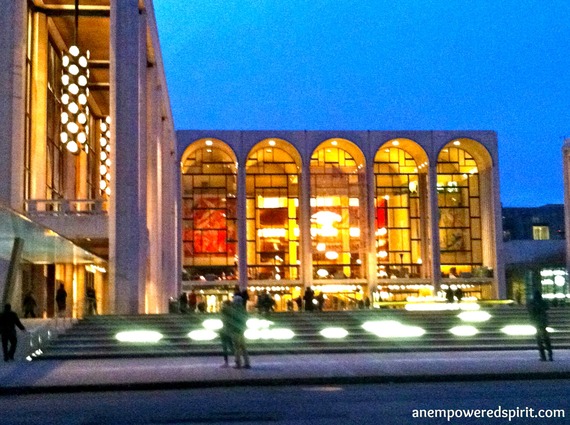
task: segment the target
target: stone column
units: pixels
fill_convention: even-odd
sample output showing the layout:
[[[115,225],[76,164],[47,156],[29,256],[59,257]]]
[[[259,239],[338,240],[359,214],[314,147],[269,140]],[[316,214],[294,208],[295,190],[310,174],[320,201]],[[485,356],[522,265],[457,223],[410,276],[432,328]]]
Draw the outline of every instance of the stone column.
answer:
[[[367,202],[365,203],[367,224],[365,227],[366,234],[362,241],[365,241],[366,245],[366,250],[367,256],[366,261],[367,269],[368,293],[367,295],[372,299],[371,295],[377,281],[377,269],[376,242],[376,238],[375,234],[376,230],[376,212],[375,208],[376,192],[376,186],[374,170],[374,159],[369,159],[366,164],[366,176]]]
[[[238,163],[237,172],[237,233],[238,244],[237,248],[238,256],[238,263],[239,285],[241,291],[246,290],[248,285],[247,249],[247,230],[246,207],[247,202],[246,193],[246,170],[245,166],[246,162],[246,158],[240,158]]]
[[[145,104],[141,97],[145,89],[141,85],[143,70],[141,70],[141,55],[145,54],[145,40],[141,28],[142,22],[137,0],[123,0],[119,2],[113,2],[111,9],[110,106],[112,121],[113,166],[112,191],[110,202],[109,227],[110,305],[107,311],[123,314],[138,314],[142,306],[141,289],[145,281],[145,265],[141,258],[141,252],[144,248],[146,237],[141,232],[142,222],[146,226],[144,213],[141,209],[141,191],[144,185],[140,180],[140,167],[141,149],[144,145],[140,122],[145,115],[141,115],[141,106]]]
[[[310,164],[310,156],[305,154],[302,160],[302,169],[300,177],[299,206],[300,213],[299,214],[300,241],[301,255],[301,280],[305,288],[312,286],[313,281],[312,248],[310,228],[311,210],[310,201],[311,197]]]
[[[427,180],[428,184],[428,205],[429,227],[429,239],[431,255],[430,263],[431,271],[430,270],[432,284],[434,285],[434,293],[440,290],[441,270],[440,245],[439,238],[439,212],[438,203],[437,180],[437,162],[430,161]]]
[[[2,3],[2,11],[0,17],[0,78],[0,127],[2,134],[0,141],[0,201],[18,210],[22,210],[23,200],[24,135],[25,99],[25,72],[26,33],[27,23],[26,16],[27,2],[21,1],[7,1]]]

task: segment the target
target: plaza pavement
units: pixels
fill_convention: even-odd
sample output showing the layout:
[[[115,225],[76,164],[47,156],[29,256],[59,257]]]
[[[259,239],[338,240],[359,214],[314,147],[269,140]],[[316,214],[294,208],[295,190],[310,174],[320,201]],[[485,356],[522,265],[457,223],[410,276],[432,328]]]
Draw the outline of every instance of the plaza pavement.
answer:
[[[570,350],[554,350],[554,362],[541,362],[535,350],[506,350],[502,351],[474,351],[395,353],[261,355],[251,356],[252,369],[222,368],[222,357],[183,357],[86,360],[51,360],[17,361],[0,364],[0,395],[60,392],[199,388],[229,386],[324,385],[364,383],[463,381],[554,379],[570,379]]]

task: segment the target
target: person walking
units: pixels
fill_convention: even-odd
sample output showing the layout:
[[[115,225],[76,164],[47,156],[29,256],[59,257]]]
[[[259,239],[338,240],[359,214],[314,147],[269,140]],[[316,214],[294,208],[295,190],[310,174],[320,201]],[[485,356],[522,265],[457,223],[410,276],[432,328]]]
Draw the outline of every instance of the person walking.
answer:
[[[548,304],[544,300],[540,291],[535,290],[533,297],[529,304],[529,312],[531,320],[536,329],[536,338],[541,361],[546,361],[546,354],[548,354],[548,360],[553,361],[552,347],[550,337],[547,330],[548,322],[548,314],[547,316]]]
[[[235,364],[234,368],[238,369],[242,367],[242,358],[243,360],[243,367],[247,369],[251,368],[250,361],[245,341],[245,336],[244,334],[246,329],[247,315],[242,296],[236,295],[233,298],[231,307],[228,311],[229,316],[228,321],[229,326],[228,330],[231,336],[234,350]]]
[[[231,326],[232,314],[231,316],[232,302],[229,300],[224,300],[221,310],[221,317],[223,325],[222,329],[220,331],[220,339],[221,339],[224,362],[223,367],[229,367],[229,355],[234,353],[231,331],[230,332]]]
[[[15,312],[11,310],[11,304],[5,304],[4,310],[0,315],[0,330],[4,361],[7,362],[14,359],[17,346],[17,336],[16,327],[17,327],[26,333],[26,329]]]
[[[35,318],[36,316],[35,310],[37,306],[37,304],[31,292],[28,292],[24,298],[23,301],[24,317],[27,318]]]
[[[55,301],[56,301],[58,311],[57,314],[60,317],[65,317],[66,313],[66,305],[67,293],[64,287],[63,283],[61,283],[56,293]]]
[[[97,309],[96,292],[94,287],[93,286],[89,286],[86,291],[87,310],[87,314],[90,315],[97,315]]]

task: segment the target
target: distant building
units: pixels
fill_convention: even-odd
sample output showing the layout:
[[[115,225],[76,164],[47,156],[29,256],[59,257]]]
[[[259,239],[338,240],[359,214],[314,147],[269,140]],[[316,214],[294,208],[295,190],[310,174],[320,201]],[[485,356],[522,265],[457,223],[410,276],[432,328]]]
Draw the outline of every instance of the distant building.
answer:
[[[504,254],[508,297],[522,304],[531,296],[534,289],[540,289],[545,298],[557,303],[567,302],[570,297],[567,279],[566,262],[565,217],[563,204],[537,207],[511,208],[503,208],[503,216]]]

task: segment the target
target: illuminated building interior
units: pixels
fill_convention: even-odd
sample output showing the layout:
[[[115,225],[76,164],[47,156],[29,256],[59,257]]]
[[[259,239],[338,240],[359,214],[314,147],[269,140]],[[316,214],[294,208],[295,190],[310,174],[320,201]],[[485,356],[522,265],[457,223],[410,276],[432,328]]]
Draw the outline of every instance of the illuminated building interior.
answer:
[[[499,279],[493,272],[497,265],[495,253],[497,240],[493,238],[495,198],[492,189],[494,175],[487,147],[472,138],[449,138],[442,144],[437,157],[431,160],[424,146],[411,138],[393,137],[379,143],[369,159],[362,146],[347,137],[334,137],[331,131],[314,140],[310,152],[280,131],[274,137],[244,132],[239,146],[233,145],[228,135],[203,131],[188,137],[182,158],[183,227],[185,280],[183,288],[196,289],[208,300],[208,309],[215,310],[237,285],[248,289],[254,303],[260,293],[269,292],[276,300],[277,310],[296,310],[294,300],[311,287],[322,300],[323,309],[359,308],[369,299],[372,306],[385,302],[441,300],[445,289],[451,286],[462,288],[466,300],[497,297]],[[239,226],[244,226],[246,266],[240,270]],[[236,187],[240,172],[245,174],[244,209],[240,210],[239,191]],[[198,215],[198,199],[206,195],[220,200],[205,206]],[[217,215],[221,218],[200,228],[196,217]],[[207,244],[212,252],[197,249],[197,235],[212,239]],[[243,137],[251,139],[249,149],[243,149]],[[482,205],[492,206],[485,217]],[[484,185],[479,177],[484,169]],[[232,198],[231,209],[226,201]]]

